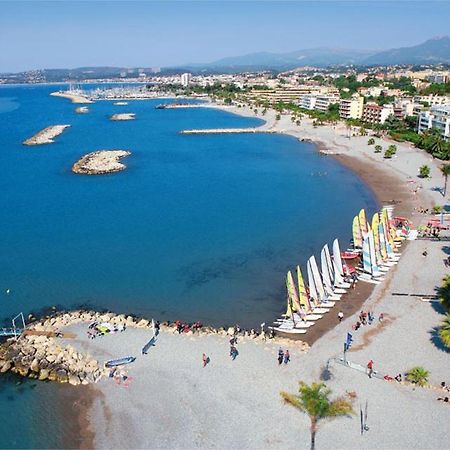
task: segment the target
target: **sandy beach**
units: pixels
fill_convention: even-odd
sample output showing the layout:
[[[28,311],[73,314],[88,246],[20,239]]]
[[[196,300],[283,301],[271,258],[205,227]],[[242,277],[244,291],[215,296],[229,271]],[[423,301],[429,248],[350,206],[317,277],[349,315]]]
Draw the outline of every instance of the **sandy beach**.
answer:
[[[450,382],[448,371],[450,356],[436,337],[436,329],[444,315],[438,302],[422,301],[418,294],[432,295],[447,270],[443,262],[449,251],[445,241],[416,240],[403,246],[400,263],[389,272],[384,282],[374,288],[361,282],[341,305],[345,320],[338,324],[336,307],[310,339],[311,347],[307,353],[295,342],[282,345],[291,352],[291,363],[279,366],[276,358],[279,344],[269,341],[264,342],[241,337],[237,345],[239,354],[234,362],[229,358],[229,337],[216,335],[201,336],[162,332],[147,355],[141,355],[141,349],[153,334],[149,329],[128,329],[124,332],[91,340],[86,337],[87,324],[74,325],[67,330],[78,336],[70,344],[102,361],[131,355],[138,358],[125,369],[131,380],[127,387],[105,378],[93,388],[97,391],[92,408],[87,413],[96,448],[187,448],[260,449],[279,448],[288,449],[309,448],[309,418],[282,403],[279,394],[280,390],[296,391],[298,379],[309,382],[323,379],[336,395],[356,391],[355,416],[324,424],[317,435],[317,447],[327,449],[361,448],[398,449],[450,448],[447,431],[450,418],[450,407],[436,399],[444,394],[437,387],[442,381]],[[426,217],[413,210],[418,207],[445,203],[437,189],[442,183],[437,164],[424,152],[398,144],[398,157],[388,162],[367,146],[367,137],[346,138],[342,130],[322,127],[315,128],[305,119],[297,130],[290,123],[290,118],[285,116],[276,124],[268,112],[264,127],[311,140],[353,169],[371,186],[381,203],[395,203],[395,212],[412,216],[416,224]],[[416,388],[408,384],[368,377],[363,370],[369,359],[374,359],[376,372],[394,377],[419,364],[430,371],[430,383],[436,388]],[[360,310],[372,311],[377,318],[382,312],[385,319],[352,331]],[[356,370],[338,363],[347,332],[353,332],[354,343],[346,358],[362,370]],[[367,403],[369,431],[360,434],[359,408]],[[426,163],[432,168],[432,179],[417,179],[417,168]],[[202,364],[203,352],[211,359],[205,368]]]
[[[357,314],[345,317],[344,321],[317,340],[307,353],[298,349],[295,343],[283,347],[291,352],[291,363],[279,367],[276,359],[278,346],[269,341],[259,342],[246,338],[238,340],[238,356],[234,362],[230,359],[228,338],[223,336],[191,336],[162,332],[147,355],[141,355],[141,349],[153,334],[150,330],[128,329],[122,333],[90,340],[86,336],[87,324],[78,324],[67,329],[78,336],[70,344],[102,361],[130,355],[137,356],[136,361],[125,370],[132,379],[128,387],[118,385],[111,379],[105,379],[93,387],[100,391],[89,414],[90,429],[95,432],[95,448],[283,448],[288,449],[309,448],[308,418],[283,404],[279,396],[279,390],[295,391],[298,380],[313,381],[322,378],[328,360],[341,357],[346,333],[352,331],[354,339],[353,349],[347,354],[347,359],[364,367],[369,359],[374,359],[376,371],[393,376],[419,364],[431,371],[430,382],[436,386],[442,381],[449,382],[448,373],[450,354],[434,343],[434,329],[443,317],[438,304],[422,301],[416,297],[393,297],[392,292],[431,293],[444,273],[442,242],[414,241],[408,245],[398,266],[385,282],[378,286],[364,305],[378,316],[383,311],[385,318],[381,324],[377,321],[353,333],[351,326],[356,320]],[[359,415],[324,424],[317,437],[317,448],[334,449],[354,448],[399,449],[449,448],[447,431],[450,418],[450,407],[435,399],[444,393],[438,390],[411,386],[368,377],[365,373],[331,362],[326,384],[338,395],[348,391],[357,393],[356,410],[368,403],[368,431],[361,437]],[[421,264],[421,270],[417,270],[417,262],[424,258],[421,254],[427,248],[429,265]],[[202,353],[206,353],[211,361],[206,367],[202,367]]]

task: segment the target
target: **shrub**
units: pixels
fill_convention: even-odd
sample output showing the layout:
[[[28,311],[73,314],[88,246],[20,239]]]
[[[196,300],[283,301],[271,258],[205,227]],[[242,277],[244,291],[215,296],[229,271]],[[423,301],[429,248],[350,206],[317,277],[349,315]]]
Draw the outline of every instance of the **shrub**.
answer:
[[[375,139],[373,138],[369,138],[367,144],[370,145],[374,145],[375,143]]]
[[[276,121],[277,119],[277,121],[281,119],[281,115],[279,114],[277,114],[275,118]]]
[[[424,165],[419,168],[419,177],[424,178],[429,178],[430,174],[430,170],[429,166],[425,165]]]
[[[382,146],[380,145],[375,145],[375,153],[381,153],[382,151]]]
[[[384,158],[388,159],[392,158],[392,157],[395,153],[395,151],[389,147],[391,147],[390,145],[387,150],[386,150],[384,154]]]
[[[432,209],[434,214],[440,214],[442,212],[443,208],[442,206],[438,205],[434,205]]]
[[[424,386],[428,383],[429,371],[422,367],[418,366],[413,368],[408,371],[406,375],[406,379],[410,382],[418,385],[423,387]]]

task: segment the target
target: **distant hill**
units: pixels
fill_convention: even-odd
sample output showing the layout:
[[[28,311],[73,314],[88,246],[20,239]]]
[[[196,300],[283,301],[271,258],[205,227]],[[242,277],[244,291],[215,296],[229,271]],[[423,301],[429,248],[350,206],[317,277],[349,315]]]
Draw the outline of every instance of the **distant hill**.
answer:
[[[415,46],[388,50],[379,52],[371,51],[325,48],[305,49],[287,53],[275,53],[263,52],[225,58],[206,64],[194,64],[187,67],[195,70],[221,70],[228,71],[272,69],[277,70],[288,70],[302,66],[310,66],[323,67],[335,65],[346,65],[351,64],[367,66],[373,65],[420,64],[450,63],[450,37],[434,38]]]
[[[393,49],[377,53],[368,57],[363,60],[363,63],[369,65],[381,65],[404,64],[425,64],[450,63],[450,39],[449,35],[444,37],[434,38],[416,46]]]

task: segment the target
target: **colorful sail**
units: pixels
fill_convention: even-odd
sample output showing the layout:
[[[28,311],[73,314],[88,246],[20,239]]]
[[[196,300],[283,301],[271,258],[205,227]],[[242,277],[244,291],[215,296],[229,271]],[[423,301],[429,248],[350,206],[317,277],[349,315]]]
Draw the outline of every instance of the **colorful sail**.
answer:
[[[374,234],[372,233],[368,233],[368,237],[370,254],[371,273],[374,277],[382,275],[381,274],[381,272],[380,272],[378,267],[375,253],[374,238]]]
[[[367,233],[368,231],[368,225],[366,217],[365,210],[363,209],[361,209],[359,213],[359,221],[362,233]]]
[[[380,247],[379,233],[378,226],[380,222],[378,213],[373,214],[372,223],[372,231],[374,238],[374,246],[377,263],[381,263],[382,259]]]
[[[294,281],[291,271],[290,270],[287,274],[286,285],[287,287],[288,297],[291,301],[292,305],[292,309],[296,311],[300,309],[300,303],[297,290]]]
[[[307,291],[305,285],[301,270],[299,264],[297,267],[297,280],[299,297],[299,301],[300,307],[304,308],[304,310],[308,312],[312,309],[311,306]]]
[[[358,216],[355,216],[353,220],[352,233],[353,231],[353,243],[355,248],[361,248],[362,246],[362,236],[361,229]]]
[[[385,234],[384,225],[381,223],[379,223],[378,228],[379,240],[380,250],[381,256],[383,261],[386,261],[388,257]]]
[[[371,263],[370,253],[369,234],[367,233],[366,232],[363,236],[362,256],[363,262],[363,270],[368,273],[372,274]]]

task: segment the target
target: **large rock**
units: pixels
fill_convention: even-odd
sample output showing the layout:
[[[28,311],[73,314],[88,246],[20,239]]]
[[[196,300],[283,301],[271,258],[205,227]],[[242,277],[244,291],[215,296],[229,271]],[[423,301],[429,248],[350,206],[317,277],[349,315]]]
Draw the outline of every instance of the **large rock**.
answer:
[[[55,370],[50,370],[48,376],[48,380],[52,381],[56,381],[57,379],[57,374]]]
[[[0,369],[0,372],[3,373],[4,373],[11,369],[12,365],[11,361],[2,361],[2,365]]]
[[[51,363],[55,362],[56,358],[56,356],[52,354],[47,354],[46,356],[46,360],[50,363]]]
[[[34,372],[39,372],[40,368],[39,361],[38,359],[34,358],[30,366],[30,369]]]
[[[50,371],[46,369],[41,369],[38,379],[42,381],[48,379]]]
[[[68,375],[66,370],[62,369],[59,369],[56,371],[57,381],[61,383],[65,383],[68,382]]]
[[[136,325],[137,327],[142,328],[148,327],[149,323],[149,321],[145,319],[141,319]]]
[[[70,375],[68,379],[69,384],[74,385],[79,385],[80,383],[80,379],[75,375]]]

